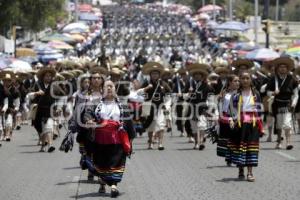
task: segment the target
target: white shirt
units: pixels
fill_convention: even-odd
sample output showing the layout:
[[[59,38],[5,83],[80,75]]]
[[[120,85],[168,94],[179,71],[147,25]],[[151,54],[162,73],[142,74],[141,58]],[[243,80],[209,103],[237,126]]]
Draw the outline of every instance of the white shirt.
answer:
[[[100,118],[105,120],[109,120],[120,121],[120,112],[119,105],[115,102],[103,102],[100,113]]]

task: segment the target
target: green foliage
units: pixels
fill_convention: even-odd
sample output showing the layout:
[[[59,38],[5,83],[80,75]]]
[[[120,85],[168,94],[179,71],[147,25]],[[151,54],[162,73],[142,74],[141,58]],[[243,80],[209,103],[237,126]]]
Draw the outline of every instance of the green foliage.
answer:
[[[35,32],[43,29],[49,26],[54,27],[57,19],[65,15],[64,8],[65,0],[9,0],[0,0],[0,26],[2,29],[6,29],[12,25],[15,24],[24,28]]]

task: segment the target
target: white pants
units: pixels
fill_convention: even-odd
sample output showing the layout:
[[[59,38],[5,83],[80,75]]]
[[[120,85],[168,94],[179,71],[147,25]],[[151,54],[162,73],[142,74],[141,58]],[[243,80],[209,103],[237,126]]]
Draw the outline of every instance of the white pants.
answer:
[[[284,129],[284,130],[288,129],[292,129],[292,114],[289,112],[285,113],[281,113],[276,115],[277,120],[276,124],[276,128],[279,129]]]
[[[157,132],[165,129],[166,125],[166,121],[165,117],[163,113],[163,111],[160,107],[156,116],[155,114],[152,122],[148,128],[147,131],[150,132]]]
[[[54,122],[52,118],[48,118],[47,122],[46,123],[42,122],[42,135],[48,133],[53,133],[54,129]]]

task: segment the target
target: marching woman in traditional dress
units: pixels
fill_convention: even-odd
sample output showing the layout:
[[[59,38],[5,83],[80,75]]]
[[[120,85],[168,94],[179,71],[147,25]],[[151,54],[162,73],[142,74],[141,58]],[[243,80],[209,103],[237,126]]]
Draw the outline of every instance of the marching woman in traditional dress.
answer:
[[[38,80],[35,85],[34,92],[30,93],[29,96],[30,99],[33,99],[33,102],[37,104],[36,115],[34,121],[33,119],[33,124],[35,128],[38,133],[42,144],[40,152],[45,152],[48,145],[48,151],[49,153],[54,151],[55,147],[52,144],[53,140],[54,122],[52,116],[54,110],[52,110],[52,105],[56,102],[51,93],[51,89],[53,82],[53,78],[55,77],[56,73],[55,69],[48,67],[42,67],[37,74]]]
[[[232,163],[236,164],[239,169],[239,179],[245,179],[244,171],[244,167],[247,167],[247,180],[250,182],[256,181],[253,174],[252,168],[258,166],[259,140],[260,137],[263,133],[263,128],[262,121],[260,115],[262,107],[259,93],[255,90],[252,84],[251,75],[248,71],[243,71],[240,75],[240,87],[236,94],[232,96],[230,104],[230,111],[232,118],[229,118],[230,127],[233,129],[230,138],[228,142],[228,146],[231,154],[230,157]]]
[[[79,89],[74,95],[75,100],[73,113],[72,117],[69,121],[69,125],[68,129],[73,133],[77,133],[77,137],[76,140],[79,144],[79,151],[82,157],[80,163],[83,170],[87,169],[86,165],[82,164],[84,160],[88,154],[88,144],[87,129],[86,129],[82,126],[83,122],[82,121],[85,108],[86,110],[87,101],[88,103],[90,96],[89,98],[90,77],[87,75],[83,76],[81,76],[79,80],[79,85],[80,85]]]
[[[88,99],[85,106],[83,113],[85,113],[86,109],[91,105],[96,105],[100,102],[103,97],[103,89],[105,80],[108,73],[106,69],[102,67],[95,67],[91,69],[90,68],[89,74],[90,72],[90,86],[88,94]],[[81,167],[84,168],[88,161],[92,159],[91,157],[94,145],[91,137],[87,134],[88,130],[86,129],[82,129],[85,133],[85,137],[81,138],[82,139],[78,138],[81,142],[81,146],[80,150],[83,156],[81,162]],[[95,178],[94,177],[93,173],[89,170],[88,176],[88,180],[91,181]]]
[[[99,193],[105,193],[105,184],[111,186],[111,197],[116,197],[120,194],[116,186],[122,179],[123,174],[125,170],[126,156],[130,155],[131,151],[131,140],[135,137],[135,133],[129,113],[125,113],[124,106],[119,101],[116,94],[115,87],[112,81],[105,81],[104,88],[103,99],[97,104],[88,107],[84,115],[84,121],[88,126],[95,127],[94,132],[94,147],[92,152],[92,156],[95,169],[94,173],[100,177],[102,181],[100,186]]]
[[[236,93],[238,88],[239,88],[239,77],[235,75],[229,75],[227,79],[227,86],[225,86],[224,90],[220,92],[220,96],[219,103],[220,101],[220,106],[219,111],[220,109],[219,126],[219,136],[217,146],[217,155],[221,157],[225,157],[226,159],[225,160],[228,166],[230,166],[231,162],[227,144],[229,136],[231,131],[229,123],[230,112],[229,107],[230,102],[232,95]]]

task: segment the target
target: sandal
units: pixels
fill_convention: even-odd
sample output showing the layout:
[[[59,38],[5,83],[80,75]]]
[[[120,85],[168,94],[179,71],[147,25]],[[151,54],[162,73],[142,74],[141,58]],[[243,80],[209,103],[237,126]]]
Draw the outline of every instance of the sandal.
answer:
[[[252,175],[254,174],[248,174],[247,177],[247,181],[250,182],[254,182],[255,180],[254,176]]]

